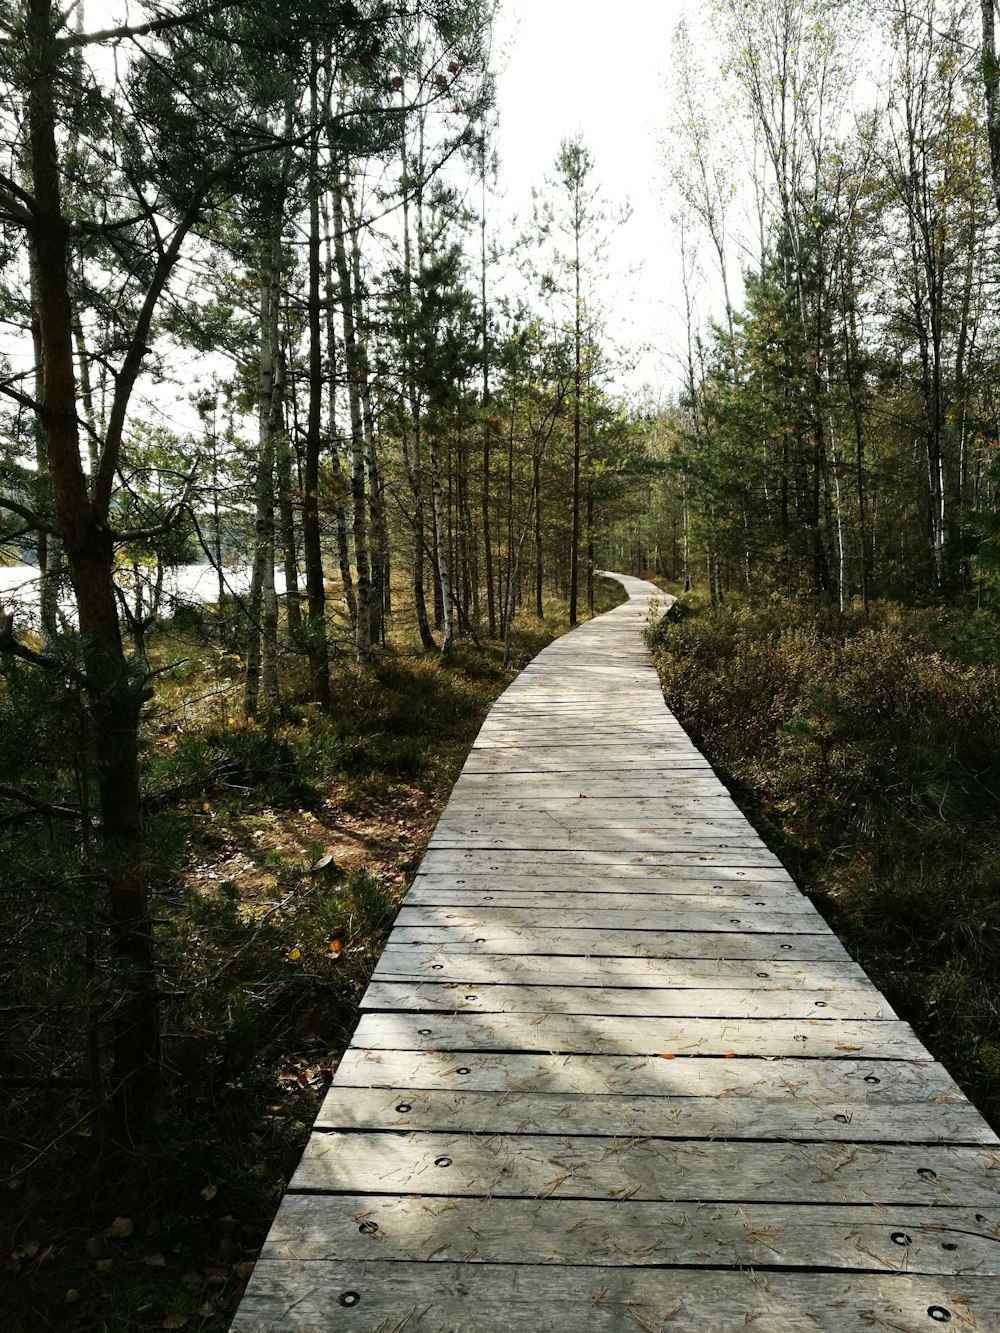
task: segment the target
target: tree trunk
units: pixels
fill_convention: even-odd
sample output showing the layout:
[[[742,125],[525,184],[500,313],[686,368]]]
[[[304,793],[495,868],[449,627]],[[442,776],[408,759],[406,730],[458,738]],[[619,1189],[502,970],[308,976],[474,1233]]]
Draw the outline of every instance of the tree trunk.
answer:
[[[987,130],[990,158],[992,186],[996,208],[1000,214],[1000,69],[998,65],[995,34],[995,12],[996,0],[981,0],[983,37],[982,70],[987,113]]]
[[[302,637],[301,599],[298,580],[298,562],[293,499],[299,489],[293,476],[291,439],[283,421],[276,439],[276,474],[278,510],[283,570],[285,581],[285,604],[289,642],[298,647]],[[279,349],[280,372],[276,369],[276,376],[284,383],[284,349]]]
[[[327,643],[325,593],[319,510],[319,466],[322,443],[322,421],[324,390],[321,303],[321,238],[320,225],[318,52],[314,43],[310,55],[310,102],[312,126],[309,143],[308,319],[309,341],[308,375],[309,395],[303,471],[302,530],[307,602],[306,641],[312,700],[325,710],[330,704],[329,652]]]
[[[484,577],[487,602],[488,633],[491,638],[496,638],[496,613],[490,507],[491,422],[490,407],[489,326],[487,302],[486,197],[486,180],[485,157],[481,161],[482,185],[481,229],[481,312],[483,437],[482,442],[482,523],[484,554]]]
[[[578,582],[578,551],[580,536],[580,491],[582,370],[581,355],[582,328],[580,282],[579,225],[574,228],[575,252],[574,375],[573,456],[572,481],[572,511],[570,557],[569,623],[573,627],[577,622]]]
[[[326,341],[328,356],[328,365],[326,371],[328,424],[331,464],[335,489],[334,503],[338,560],[344,594],[353,633],[356,635],[357,607],[353,575],[351,570],[347,507],[345,501],[347,486],[341,459],[337,420],[336,340],[334,306],[335,289],[332,233],[326,204],[324,198],[325,268]]]
[[[353,524],[357,582],[356,656],[360,663],[370,663],[372,659],[371,620],[371,576],[368,546],[367,499],[365,485],[365,439],[360,387],[361,369],[359,361],[354,310],[353,285],[346,252],[343,197],[346,187],[338,174],[333,193],[334,249],[340,289],[351,427],[351,489],[353,504]]]
[[[67,245],[70,232],[62,211],[55,92],[60,75],[61,50],[54,33],[61,20],[49,0],[27,0],[27,65],[33,73],[27,97],[27,143],[35,208],[30,236],[37,281],[37,312],[44,390],[42,406],[46,452],[54,505],[75,594],[93,736],[102,822],[102,876],[108,892],[112,944],[120,972],[121,989],[113,1010],[113,1093],[119,1117],[130,1130],[139,1130],[154,1086],[159,1052],[159,1035],[152,928],[138,776],[138,726],[142,705],[150,695],[143,678],[125,658],[113,580],[114,546],[103,502],[92,502],[82,462],[78,424]]]
[[[281,249],[280,238],[274,237],[261,283],[258,406],[258,452],[255,490],[254,555],[248,604],[249,619],[243,701],[244,717],[251,718],[256,715],[262,690],[265,698],[273,702],[277,696],[276,661],[277,605],[274,581],[274,482],[275,438],[279,422],[280,400],[277,390],[280,380],[277,371],[279,292]]]

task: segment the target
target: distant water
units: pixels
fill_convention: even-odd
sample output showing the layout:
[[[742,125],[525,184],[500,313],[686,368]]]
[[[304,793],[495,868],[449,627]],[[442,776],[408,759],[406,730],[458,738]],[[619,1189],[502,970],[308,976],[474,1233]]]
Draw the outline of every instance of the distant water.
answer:
[[[166,571],[164,576],[162,612],[168,615],[180,606],[215,602],[218,598],[218,575],[210,564],[182,566]],[[37,627],[39,604],[39,575],[36,567],[22,564],[10,567],[0,567],[0,604],[6,612],[14,612],[17,624],[27,627]],[[244,595],[249,589],[251,570],[248,565],[238,569],[224,571],[228,591]],[[67,575],[65,592],[60,599],[61,609],[69,620],[76,619]],[[279,594],[285,590],[283,571],[275,569],[275,581]]]

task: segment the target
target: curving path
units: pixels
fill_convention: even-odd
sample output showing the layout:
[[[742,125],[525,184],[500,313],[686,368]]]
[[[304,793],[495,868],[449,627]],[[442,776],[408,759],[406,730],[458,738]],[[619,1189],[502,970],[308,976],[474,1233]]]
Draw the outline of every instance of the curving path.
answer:
[[[365,1011],[283,1202],[233,1330],[462,1331],[723,1330],[786,1333],[790,1330],[1000,1330],[1000,1150],[996,1136],[855,963],[755,833],[665,706],[642,636],[657,588],[618,574],[631,600],[547,647],[494,705],[453,791],[364,1000]]]

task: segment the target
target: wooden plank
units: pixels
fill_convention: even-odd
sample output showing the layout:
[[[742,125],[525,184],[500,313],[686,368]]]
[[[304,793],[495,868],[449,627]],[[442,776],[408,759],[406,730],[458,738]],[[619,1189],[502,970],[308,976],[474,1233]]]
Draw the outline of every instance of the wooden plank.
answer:
[[[313,1133],[289,1187],[295,1191],[537,1198],[557,1197],[707,1202],[956,1205],[996,1214],[1000,1208],[1000,1159],[994,1148],[969,1146],[740,1142],[638,1138],[587,1137],[519,1134],[514,1136],[415,1132],[407,1134],[351,1133]]]
[[[694,796],[668,799],[648,795],[625,798],[609,793],[589,796],[577,790],[563,794],[542,791],[530,796],[520,785],[506,783],[497,778],[493,798],[488,798],[478,790],[467,792],[458,784],[448,802],[446,813],[449,820],[463,815],[467,826],[473,816],[535,817],[553,816],[560,820],[567,819],[605,823],[622,815],[640,817],[650,816],[653,821],[686,823],[704,821],[709,824],[732,821],[746,827],[748,822],[736,809],[728,796]]]
[[[568,859],[532,865],[521,859],[512,864],[509,852],[491,853],[477,862],[470,860],[459,868],[438,868],[439,854],[427,852],[418,873],[429,882],[442,882],[446,879],[454,885],[474,884],[481,889],[488,879],[491,887],[522,886],[542,889],[554,887],[560,882],[567,889],[598,889],[605,886],[622,891],[660,890],[693,893],[733,887],[742,891],[771,884],[794,889],[794,882],[782,866],[751,867],[733,866],[676,865],[667,867],[636,865],[628,861],[618,861],[597,866],[577,864]]]
[[[424,1015],[401,1012],[364,1013],[356,1030],[354,1042],[369,1049],[483,1050],[602,1053],[637,1055],[779,1057],[803,1055],[828,1059],[855,1053],[878,1059],[931,1060],[930,1055],[906,1023],[895,1020],[657,1018],[543,1013],[439,1013]]]
[[[427,905],[404,902],[396,919],[400,927],[463,926],[493,930],[520,927],[531,930],[560,929],[605,931],[610,930],[742,931],[774,934],[819,933],[828,928],[816,911],[787,913],[754,907],[745,907],[726,914],[710,909],[668,905],[662,908],[652,905],[639,909],[560,906],[550,908],[489,903],[482,906]]]
[[[606,1095],[503,1091],[477,1092],[446,1088],[370,1088],[334,1085],[328,1092],[315,1123],[317,1130],[411,1130],[506,1134],[533,1133],[626,1136],[636,1135],[688,1139],[761,1139],[763,1128],[770,1139],[856,1143],[878,1142],[998,1144],[997,1136],[968,1101],[820,1102],[810,1097]]]
[[[598,802],[582,810],[578,807],[565,811],[516,812],[498,815],[446,810],[437,827],[443,836],[469,838],[474,837],[504,838],[512,834],[530,834],[533,838],[570,833],[573,837],[617,834],[650,835],[656,847],[662,845],[666,839],[683,835],[686,844],[692,840],[714,842],[721,840],[748,841],[763,845],[753,827],[740,816],[722,818],[699,814],[688,816],[660,816],[637,812],[605,813]]]
[[[499,801],[575,799],[596,800],[662,799],[673,808],[696,808],[700,806],[725,808],[732,799],[724,789],[701,791],[675,787],[672,779],[638,773],[612,772],[589,768],[585,770],[529,772],[498,772],[482,773],[463,771],[452,793],[458,803],[483,799],[483,793],[492,792]]]
[[[597,827],[591,828],[553,827],[552,831],[510,828],[500,832],[480,829],[457,833],[446,827],[432,836],[429,847],[436,851],[455,849],[536,851],[545,855],[556,850],[607,852],[631,852],[655,846],[659,854],[703,860],[710,864],[713,858],[722,857],[722,862],[746,865],[774,863],[775,858],[754,833],[718,833],[694,834],[683,830]]]
[[[694,1267],[815,1268],[820,1259],[824,1268],[854,1271],[1000,1275],[999,1210],[989,1218],[966,1207],[828,1207],[809,1205],[618,1203],[610,1227],[607,1205],[551,1198],[541,1200],[286,1195],[262,1255],[263,1259],[395,1262],[406,1261],[627,1266],[681,1265]]]
[[[720,795],[727,794],[725,787],[707,765],[678,760],[671,763],[660,750],[617,752],[612,739],[607,744],[585,751],[581,748],[528,747],[486,748],[471,754],[462,770],[462,776],[486,773],[522,774],[569,773],[577,776],[622,774],[624,778],[660,785],[668,783],[682,795],[689,794]]]
[[[707,867],[703,866],[649,867],[617,863],[596,868],[564,862],[533,868],[525,865],[509,866],[505,856],[490,855],[481,866],[470,864],[459,870],[435,870],[436,856],[425,856],[414,882],[432,885],[473,886],[478,889],[529,888],[540,891],[550,889],[629,892],[710,893],[733,890],[744,894],[780,887],[801,897],[801,892],[783,867]],[[490,868],[496,860],[503,862],[496,871]]]
[[[338,1086],[444,1089],[470,1091],[519,1092],[671,1098],[715,1098],[721,1101],[747,1100],[750,1105],[782,1100],[801,1101],[815,1106],[872,1105],[879,1107],[923,1101],[930,1107],[960,1105],[967,1100],[942,1066],[932,1061],[881,1060],[848,1055],[841,1059],[722,1059],[697,1056],[672,1061],[655,1056],[633,1056],[491,1052],[426,1050],[368,1050],[352,1044],[337,1069]],[[760,1137],[766,1137],[766,1120],[759,1120]]]
[[[680,959],[560,956],[556,966],[560,986],[589,986],[597,982],[617,986],[659,986],[667,988],[738,988],[745,991],[789,987],[844,992],[857,991],[872,997],[880,994],[860,967],[845,955],[840,961],[788,962],[735,959]],[[391,939],[374,972],[377,979],[449,980],[454,982],[526,984],[551,981],[556,971],[551,957],[537,955],[440,952],[430,946],[394,946]]]
[[[534,1133],[691,1138],[760,1138],[763,1125],[772,1139],[847,1142],[997,1144],[997,1137],[971,1104],[960,1097],[955,1101],[820,1101],[814,1097],[721,1095],[714,1097],[496,1091],[480,1092],[439,1088],[372,1088],[335,1085],[330,1091],[316,1120],[316,1129],[391,1129],[486,1133]]]
[[[703,812],[705,816],[746,820],[743,813],[727,793],[718,791],[706,793],[660,790],[645,790],[632,797],[623,797],[608,778],[599,779],[603,784],[602,792],[594,796],[581,796],[579,785],[574,792],[569,775],[534,774],[495,775],[488,791],[480,784],[481,775],[469,775],[458,780],[449,799],[449,809],[477,810],[486,815],[506,815],[545,811],[590,817],[598,810],[619,815],[642,814],[664,817]],[[545,779],[537,788],[533,779]]]
[[[938,1319],[966,1329],[1000,1330],[1000,1279],[991,1277],[791,1272],[758,1276],[755,1270],[731,1271],[592,1266],[466,1265],[455,1263],[394,1263],[387,1274],[379,1264],[261,1260],[230,1333],[261,1333],[281,1327],[312,1333],[347,1328],[385,1333],[503,1329],[507,1333],[674,1333],[680,1329],[729,1333],[750,1328],[756,1333],[868,1333],[874,1328],[912,1331],[936,1328]]]
[[[766,885],[766,897],[755,891],[692,894],[678,891],[664,891],[639,880],[629,892],[570,889],[559,881],[547,881],[548,887],[519,888],[504,881],[486,891],[466,885],[455,886],[454,878],[417,876],[404,898],[403,905],[533,908],[555,907],[560,904],[580,910],[595,909],[615,914],[622,910],[646,908],[651,914],[692,911],[711,912],[717,916],[764,908],[782,913],[813,917],[817,910],[798,889],[772,884]]]
[[[361,1002],[362,1009],[428,1012],[565,1014],[652,1017],[799,1018],[876,1020],[896,1017],[878,992],[867,993],[857,990],[803,990],[791,987],[783,990],[693,989],[508,984],[479,986],[475,990],[444,979],[439,982],[372,982]]]
[[[835,960],[848,957],[840,942],[829,933],[780,935],[746,932],[695,932],[651,930],[609,930],[605,931],[468,927],[453,922],[447,926],[394,927],[389,942],[396,949],[410,945],[424,944],[444,952],[471,952],[480,947],[484,953],[531,954],[589,956],[598,960],[607,957],[705,958],[801,961]]]
[[[632,773],[667,778],[682,791],[689,789],[711,793],[724,792],[725,788],[706,763],[689,760],[674,760],[658,745],[618,747],[614,737],[608,737],[607,744],[599,745],[481,745],[471,750],[461,772],[472,773],[504,769],[512,773]]]
[[[783,869],[778,858],[764,848],[737,849],[730,853],[719,851],[676,851],[655,849],[641,850],[501,849],[488,856],[481,855],[477,849],[453,850],[431,846],[423,863],[440,870],[460,871],[473,865],[483,869],[497,870],[506,866],[523,870],[534,865],[589,867],[620,866],[675,868],[681,866],[764,868]]]

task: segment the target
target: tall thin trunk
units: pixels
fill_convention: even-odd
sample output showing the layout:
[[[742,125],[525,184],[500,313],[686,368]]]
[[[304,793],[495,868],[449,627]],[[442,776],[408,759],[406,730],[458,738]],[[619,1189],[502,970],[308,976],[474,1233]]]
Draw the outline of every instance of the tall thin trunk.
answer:
[[[298,561],[293,498],[299,489],[293,475],[293,450],[283,410],[276,435],[275,448],[278,522],[285,587],[284,599],[289,641],[294,645],[299,645],[302,635],[301,598],[298,579]],[[276,389],[281,403],[284,389],[277,388],[286,384],[284,347],[278,347],[276,359]]]
[[[357,617],[357,605],[351,566],[347,506],[344,499],[347,486],[340,451],[337,416],[336,336],[334,306],[335,288],[332,232],[326,200],[324,195],[323,214],[325,237],[325,290],[327,365],[326,370],[328,427],[331,465],[335,490],[335,519],[338,560],[345,601],[353,631],[356,635]]]
[[[575,289],[574,324],[574,371],[573,456],[572,479],[572,520],[571,525],[569,622],[572,627],[577,623],[578,583],[578,551],[580,536],[580,461],[581,457],[582,331],[580,263],[579,181],[576,187],[574,223],[574,267]]]
[[[322,708],[327,709],[330,703],[329,657],[326,628],[325,589],[319,514],[319,467],[322,444],[322,422],[324,391],[321,303],[321,252],[319,150],[319,68],[318,53],[314,42],[310,54],[310,107],[312,126],[309,143],[308,211],[309,215],[308,256],[308,407],[303,468],[302,508],[302,532],[307,604],[306,641],[312,700]]]
[[[59,574],[61,563],[61,545],[57,534],[39,530],[37,537],[41,641],[44,652],[51,653],[55,650],[59,632],[58,613]],[[29,255],[29,277],[32,309],[31,328],[34,357],[34,382],[35,400],[39,403],[45,402],[45,384],[43,351],[38,313],[38,276],[33,250]],[[35,443],[36,469],[39,485],[50,491],[45,426],[40,413],[35,420]],[[49,507],[51,495],[45,495],[45,510]]]
[[[416,377],[415,351],[411,332],[406,357],[406,382],[405,393],[409,414],[409,441],[404,431],[404,463],[413,496],[412,526],[413,538],[412,589],[418,632],[424,649],[436,647],[427,616],[424,581],[425,529],[422,465],[422,436],[420,395]],[[401,104],[403,108],[401,157],[404,177],[404,187],[402,196],[403,266],[404,297],[408,318],[413,318],[413,262],[410,217],[410,186],[406,128],[406,104],[404,90],[401,94]],[[423,167],[418,160],[417,175]]]
[[[594,504],[592,488],[592,484],[588,481],[586,500],[587,567],[587,596],[588,612],[592,618],[594,614],[594,579],[595,557],[594,530]]]
[[[540,487],[541,453],[539,449],[535,448],[532,459],[532,496],[534,512],[534,577],[535,611],[536,617],[540,620],[544,620],[543,587],[543,554]]]
[[[275,439],[280,407],[276,386],[281,381],[276,372],[281,252],[280,237],[275,236],[261,281],[258,405],[258,451],[255,490],[254,555],[248,604],[249,620],[243,696],[243,712],[248,719],[256,715],[262,689],[265,699],[274,700],[277,691],[276,664],[277,602],[274,581],[274,487]]]
[[[442,655],[449,652],[453,642],[453,616],[451,571],[447,539],[447,528],[444,507],[440,460],[438,452],[436,432],[432,431],[428,438],[428,452],[430,467],[435,534],[437,586],[440,592],[440,605],[443,634],[441,649]]]
[[[998,65],[995,32],[995,14],[996,0],[981,0],[982,27],[983,31],[982,71],[987,113],[987,130],[993,191],[996,208],[1000,213],[1000,69]]]
[[[384,619],[388,558],[388,532],[383,509],[375,442],[375,421],[371,390],[371,380],[362,283],[360,229],[352,196],[348,191],[345,198],[351,240],[350,251],[355,332],[358,367],[358,384],[361,402],[370,526],[370,546],[371,590],[369,604],[371,642],[375,646],[384,642]]]
[[[93,733],[102,822],[103,877],[108,890],[112,941],[123,984],[114,1009],[112,1077],[119,1116],[137,1129],[152,1092],[159,1049],[159,1036],[152,925],[143,841],[138,771],[138,725],[143,702],[150,696],[144,678],[125,658],[113,579],[114,550],[103,489],[92,499],[82,464],[78,423],[67,244],[70,230],[62,209],[56,90],[60,85],[62,49],[55,32],[62,20],[50,0],[27,0],[25,67],[33,73],[27,94],[26,141],[34,203],[30,242],[38,280],[35,294],[44,385],[43,412],[46,451],[55,510],[75,593]],[[125,402],[135,373],[128,361],[120,378],[121,401]],[[108,469],[117,462],[115,439],[106,440]]]
[[[343,195],[346,189],[339,173],[333,192],[334,249],[340,290],[351,428],[351,489],[353,504],[353,525],[357,582],[356,654],[359,662],[370,663],[372,659],[371,624],[371,575],[369,562],[367,500],[365,482],[365,439],[360,387],[361,367],[359,363],[351,275],[346,251]]]
[[[482,369],[482,410],[483,418],[482,455],[482,523],[484,551],[484,577],[487,601],[488,632],[491,638],[496,636],[496,615],[490,507],[491,422],[490,402],[489,323],[487,301],[486,195],[486,178],[485,155],[481,159],[481,183],[482,187],[480,243],[481,247],[481,268],[480,272]]]

